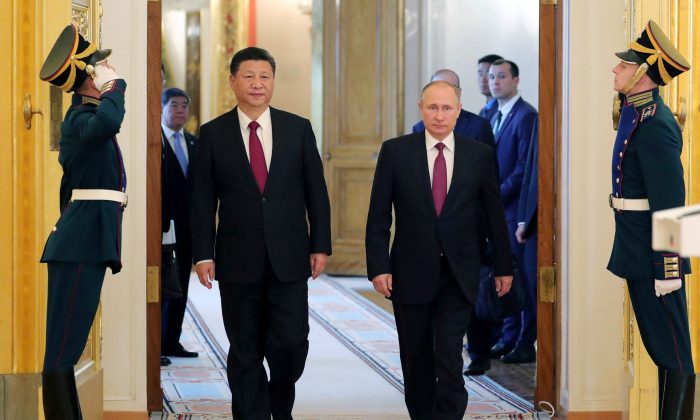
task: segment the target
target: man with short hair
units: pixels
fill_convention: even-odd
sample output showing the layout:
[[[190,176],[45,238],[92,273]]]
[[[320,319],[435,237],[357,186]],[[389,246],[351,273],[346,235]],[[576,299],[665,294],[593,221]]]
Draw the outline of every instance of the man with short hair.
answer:
[[[74,25],[67,25],[59,36],[42,66],[40,78],[68,93],[72,93],[71,103],[61,125],[60,149],[58,159],[63,171],[60,190],[60,216],[46,242],[41,261],[47,263],[48,274],[45,347],[42,379],[43,412],[46,420],[82,419],[74,369],[84,349],[98,306],[107,266],[116,274],[121,270],[121,237],[123,213],[127,203],[125,170],[117,137],[125,114],[124,99],[126,83],[106,61],[112,50],[98,50],[97,45],[86,40]]]
[[[489,85],[489,70],[493,62],[503,59],[501,56],[494,54],[489,54],[478,59],[477,74],[477,79],[480,93],[485,96],[486,104],[479,112],[479,116],[490,121],[497,110],[497,101],[492,97]]]
[[[685,205],[684,172],[681,159],[683,140],[682,132],[672,113],[664,103],[659,93],[659,86],[665,86],[675,77],[690,69],[690,65],[655,22],[649,21],[637,40],[631,43],[628,50],[616,54],[621,61],[614,67],[614,88],[622,102],[612,160],[612,193],[609,198],[615,220],[615,235],[608,269],[617,276],[625,279],[643,343],[651,358],[658,367],[659,381],[659,418],[665,420],[694,419],[695,376],[691,347],[685,287],[686,274],[690,274],[690,261],[674,252],[652,250],[651,216],[653,212]]]
[[[227,374],[232,396],[232,414],[235,419],[290,419],[295,398],[295,383],[303,372],[308,351],[308,277],[316,278],[322,273],[331,250],[330,205],[320,157],[310,122],[305,118],[270,107],[274,86],[276,63],[265,49],[249,47],[236,52],[231,60],[229,81],[238,103],[236,107],[202,126],[200,131],[198,166],[195,174],[192,215],[193,254],[199,279],[204,287],[211,288],[213,279],[218,279],[224,325],[230,344],[227,362]],[[263,360],[267,362],[270,375],[268,379]]]
[[[480,282],[480,228],[485,225],[488,238],[493,247],[495,280],[494,285],[500,296],[508,292],[512,281],[512,262],[498,183],[495,157],[491,148],[453,132],[461,107],[459,87],[444,81],[432,81],[423,89],[419,106],[426,130],[386,141],[381,146],[374,177],[366,229],[367,271],[376,291],[391,299],[396,320],[405,389],[405,402],[412,419],[461,419],[465,413],[468,397],[462,374],[462,343]],[[393,244],[389,251],[393,210],[396,225]]]
[[[519,71],[517,64],[508,60],[495,60],[489,70],[489,84],[491,92],[498,105],[497,111],[492,119],[492,124],[496,140],[496,147],[500,176],[500,187],[512,251],[516,259],[520,276],[516,281],[523,281],[526,290],[535,288],[534,279],[528,280],[522,275],[527,271],[523,264],[523,245],[517,241],[516,234],[518,223],[518,208],[527,157],[534,126],[537,120],[537,111],[521,97],[518,91]],[[475,369],[473,374],[481,374],[490,367],[489,357],[501,358],[508,363],[520,363],[533,362],[535,358],[534,344],[536,337],[536,305],[526,305],[527,312],[505,319],[501,334],[497,343],[490,348],[492,323],[477,318],[470,324],[468,334],[468,345],[470,358]]]
[[[468,111],[461,109],[454,128],[454,132],[464,136],[481,142],[492,148],[495,148],[495,140],[490,126],[489,121]],[[460,89],[460,83],[458,75],[453,71],[449,69],[442,69],[435,72],[431,77],[431,81],[445,81]],[[425,126],[422,120],[413,126],[413,132],[416,133],[425,130]]]
[[[188,120],[190,100],[186,92],[178,88],[169,88],[164,90],[161,96],[162,110],[161,126],[162,130],[162,215],[164,242],[174,243],[178,267],[178,277],[181,288],[181,297],[162,300],[161,338],[161,355],[165,357],[198,357],[198,353],[186,350],[180,342],[183,321],[187,303],[189,281],[192,265],[191,224],[192,175],[196,166],[197,138],[183,129]],[[161,364],[168,364],[168,360],[161,359]]]

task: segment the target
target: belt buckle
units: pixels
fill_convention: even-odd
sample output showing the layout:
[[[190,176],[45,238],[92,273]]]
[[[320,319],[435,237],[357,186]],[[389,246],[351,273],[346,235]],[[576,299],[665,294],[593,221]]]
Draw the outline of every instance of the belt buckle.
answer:
[[[613,203],[613,199],[612,194],[609,194],[608,200],[609,202],[609,207],[613,209],[614,209]]]

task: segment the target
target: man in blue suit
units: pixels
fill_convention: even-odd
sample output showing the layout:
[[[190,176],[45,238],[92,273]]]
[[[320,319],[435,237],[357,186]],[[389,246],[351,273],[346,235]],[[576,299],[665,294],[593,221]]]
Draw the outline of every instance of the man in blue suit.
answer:
[[[454,130],[454,132],[465,137],[479,141],[495,149],[495,139],[489,123],[487,120],[461,108]],[[460,83],[458,75],[454,71],[447,69],[443,69],[435,72],[431,77],[431,81],[445,81],[453,85],[460,89]],[[413,126],[413,133],[424,131],[425,127],[422,120]]]
[[[493,62],[503,59],[501,56],[494,54],[490,54],[480,58],[478,61],[477,74],[477,79],[480,93],[485,96],[486,104],[479,112],[479,116],[490,121],[498,110],[498,101],[492,96],[489,85],[489,71]]]
[[[537,121],[537,110],[520,96],[517,89],[519,81],[519,68],[514,62],[506,60],[496,60],[489,69],[489,80],[491,92],[498,102],[498,110],[492,120],[497,147],[497,154],[501,178],[501,193],[511,237],[512,247],[521,271],[528,271],[523,262],[523,246],[517,242],[515,234],[518,220],[517,215],[526,162],[534,125]],[[515,316],[505,320],[500,340],[492,349],[492,357],[504,357],[505,361],[513,363],[531,362],[535,360],[534,343],[521,342],[523,328],[533,328],[533,326],[524,324],[521,317]],[[524,318],[533,319],[528,314]]]
[[[503,59],[494,61],[489,70],[489,84],[491,92],[498,104],[498,108],[491,122],[496,140],[496,151],[499,168],[501,197],[505,211],[512,251],[518,264],[519,269],[526,270],[523,266],[523,246],[516,240],[516,231],[518,224],[518,208],[528,152],[530,145],[534,126],[537,120],[537,112],[534,107],[525,101],[518,92],[519,72],[517,64]],[[473,318],[467,333],[470,358],[473,362],[464,374],[471,375],[480,375],[490,368],[489,357],[496,358],[507,356],[504,361],[511,363],[531,362],[535,360],[534,343],[520,343],[521,337],[527,338],[531,333],[523,334],[523,327],[529,328],[529,324],[524,325],[520,316],[506,318],[499,341],[491,348],[491,330],[493,326],[490,322]],[[524,317],[530,319],[529,315]]]

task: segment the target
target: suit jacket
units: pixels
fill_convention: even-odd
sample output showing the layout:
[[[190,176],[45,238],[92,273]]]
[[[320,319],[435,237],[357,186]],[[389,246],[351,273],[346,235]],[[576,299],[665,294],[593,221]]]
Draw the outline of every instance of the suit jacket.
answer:
[[[185,141],[188,152],[188,174],[183,173],[176,156],[164,133],[162,133],[162,192],[162,216],[163,232],[169,231],[169,221],[174,219],[177,246],[179,253],[178,258],[191,260],[191,209],[193,186],[193,176],[197,163],[197,138],[185,131]]]
[[[537,225],[538,193],[538,126],[537,122],[533,128],[532,138],[528,152],[518,209],[517,222],[525,222],[525,236],[526,238],[536,233]]]
[[[371,279],[380,274],[391,273],[393,277],[392,300],[403,303],[426,303],[438,292],[442,253],[446,256],[452,270],[466,297],[474,303],[479,284],[480,260],[479,226],[482,222],[481,215],[485,214],[488,237],[493,247],[494,269],[497,276],[512,274],[512,257],[495,168],[495,160],[491,148],[455,134],[454,170],[449,190],[440,216],[436,215],[432,196],[424,133],[420,132],[385,141],[382,145],[375,172],[366,229],[367,276]],[[389,253],[390,228],[392,223],[392,206],[396,222],[394,240]]]
[[[500,174],[501,192],[506,218],[510,222],[516,222],[519,200],[527,158],[527,154],[532,136],[533,127],[537,120],[537,112],[531,105],[520,97],[501,124],[499,131],[496,136],[496,149]]]
[[[216,263],[216,279],[222,282],[239,283],[253,283],[261,278],[267,257],[276,276],[283,282],[306,281],[310,275],[309,253],[322,253],[331,254],[330,207],[321,161],[310,122],[293,114],[270,108],[273,137],[273,149],[265,191],[261,193],[256,182],[244,147],[236,108],[201,126],[200,131],[198,165],[195,173],[192,212],[193,261],[214,259]],[[218,205],[218,227],[215,221]]]
[[[680,278],[691,271],[688,258],[681,258],[676,252],[654,251],[651,246],[652,236],[652,212],[682,206],[685,202],[684,173],[681,160],[683,141],[682,133],[672,113],[660,97],[657,89],[626,97],[621,113],[617,136],[613,151],[612,170],[612,188],[614,197],[634,199],[648,198],[650,211],[615,211],[615,234],[612,252],[607,269],[618,276],[629,279],[655,278],[659,280]]]
[[[121,237],[123,206],[118,202],[102,200],[70,202],[73,189],[102,189],[126,191],[126,177],[121,152],[116,138],[125,114],[124,101],[126,82],[118,78],[107,91],[102,92],[99,99],[74,94],[71,106],[65,116],[61,128],[60,150],[58,159],[63,171],[60,189],[60,217],[47,240],[41,262],[75,262],[91,264],[107,264],[115,274],[121,270]]]
[[[478,115],[486,120],[491,121],[495,115],[498,110],[498,104],[496,99],[492,97],[480,111]]]
[[[485,144],[495,150],[495,140],[493,134],[493,132],[488,120],[480,117],[472,113],[462,109],[458,118],[454,129],[454,133],[472,139],[479,141]],[[425,128],[423,121],[420,121],[412,127],[413,133],[422,132]]]

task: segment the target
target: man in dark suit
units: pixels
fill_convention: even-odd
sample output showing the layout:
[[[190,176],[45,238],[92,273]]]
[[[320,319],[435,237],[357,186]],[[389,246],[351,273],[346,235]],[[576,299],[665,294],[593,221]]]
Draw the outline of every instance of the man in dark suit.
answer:
[[[239,51],[233,56],[230,67],[230,84],[238,102],[238,107],[201,126],[198,165],[195,175],[192,214],[193,254],[200,283],[209,288],[214,277],[219,281],[224,326],[230,343],[227,365],[228,380],[232,395],[232,412],[235,419],[290,419],[295,396],[295,383],[302,374],[308,350],[308,324],[307,279],[321,274],[331,252],[330,207],[321,161],[310,122],[298,116],[269,107],[274,87],[275,61],[266,50],[250,47]],[[262,360],[267,361],[270,373],[269,381]],[[216,226],[217,205],[219,218]]]
[[[466,137],[480,141],[495,150],[495,141],[489,121],[468,111],[461,109],[454,128],[455,133]],[[431,78],[431,81],[441,80],[451,83],[460,89],[460,83],[458,75],[454,71],[447,69],[443,69],[435,72]],[[422,120],[412,126],[413,133],[421,132],[425,130],[425,126]]]
[[[180,342],[180,338],[187,301],[189,280],[192,264],[190,216],[192,189],[192,177],[196,164],[196,137],[185,131],[184,126],[189,116],[189,98],[186,92],[177,88],[170,88],[163,91],[161,99],[163,109],[161,122],[162,132],[162,215],[164,239],[170,243],[174,241],[178,265],[178,277],[180,281],[182,293],[180,298],[163,299],[161,327],[161,354],[165,357],[197,357],[198,353],[184,349]]]
[[[615,236],[608,269],[617,276],[625,279],[643,343],[651,358],[658,367],[659,383],[659,418],[665,420],[694,419],[695,375],[689,330],[685,281],[690,271],[690,261],[674,252],[652,250],[652,212],[683,206],[685,202],[684,170],[681,159],[683,144],[682,131],[669,108],[665,105],[659,93],[659,86],[665,86],[675,77],[690,69],[690,65],[655,22],[649,21],[637,40],[631,43],[628,50],[616,54],[621,61],[614,67],[614,88],[622,102],[617,136],[613,147],[610,204],[614,211],[615,225]]]
[[[517,214],[521,189],[530,142],[534,125],[537,120],[537,111],[518,94],[519,68],[513,61],[497,60],[491,66],[489,72],[489,80],[491,92],[498,103],[498,109],[491,122],[496,140],[496,148],[500,177],[500,188],[513,254],[516,258],[518,267],[523,267],[523,245],[518,243],[515,234],[517,227]],[[500,338],[496,344],[491,347],[492,323],[476,319],[469,325],[468,338],[470,359],[481,361],[489,357],[501,358],[516,350],[518,351],[508,359],[512,362],[530,362],[535,360],[534,348],[516,346],[522,334],[522,314],[505,319]]]
[[[384,141],[379,155],[373,183],[366,229],[366,246],[368,275],[377,291],[392,301],[398,332],[407,408],[412,419],[461,419],[466,409],[468,398],[462,374],[462,343],[479,285],[480,259],[480,228],[484,223],[494,250],[496,280],[494,285],[501,296],[509,291],[512,279],[512,261],[497,178],[496,163],[492,149],[470,139],[454,134],[453,130],[461,107],[459,88],[447,82],[434,80],[423,89],[419,104],[426,131]],[[389,252],[393,208],[396,221],[394,241]]]
[[[478,59],[477,68],[477,77],[479,89],[481,94],[484,95],[486,102],[485,106],[479,111],[479,116],[488,120],[490,122],[498,109],[498,104],[496,99],[492,96],[489,85],[489,71],[491,66],[494,61],[501,60],[501,56],[494,54],[489,54]]]
[[[74,368],[83,351],[96,313],[107,266],[116,274],[121,270],[121,231],[123,212],[126,205],[126,177],[120,149],[116,138],[125,114],[124,99],[126,84],[105,60],[111,50],[98,50],[96,45],[86,41],[73,25],[69,25],[61,33],[41,69],[40,78],[55,85],[65,92],[73,92],[72,102],[61,125],[60,150],[58,160],[63,170],[60,191],[60,216],[47,240],[41,261],[48,263],[48,280],[45,351],[42,378],[44,416],[48,420],[78,419],[82,418],[75,380]]]
[[[528,151],[517,215],[517,228],[515,234],[518,243],[523,246],[522,259],[522,265],[520,271],[520,279],[523,283],[526,294],[525,306],[522,315],[522,327],[515,346],[519,350],[503,356],[502,360],[507,363],[519,363],[518,357],[531,361],[527,352],[534,355],[534,345],[537,334],[537,221],[538,199],[538,124],[535,123]]]

